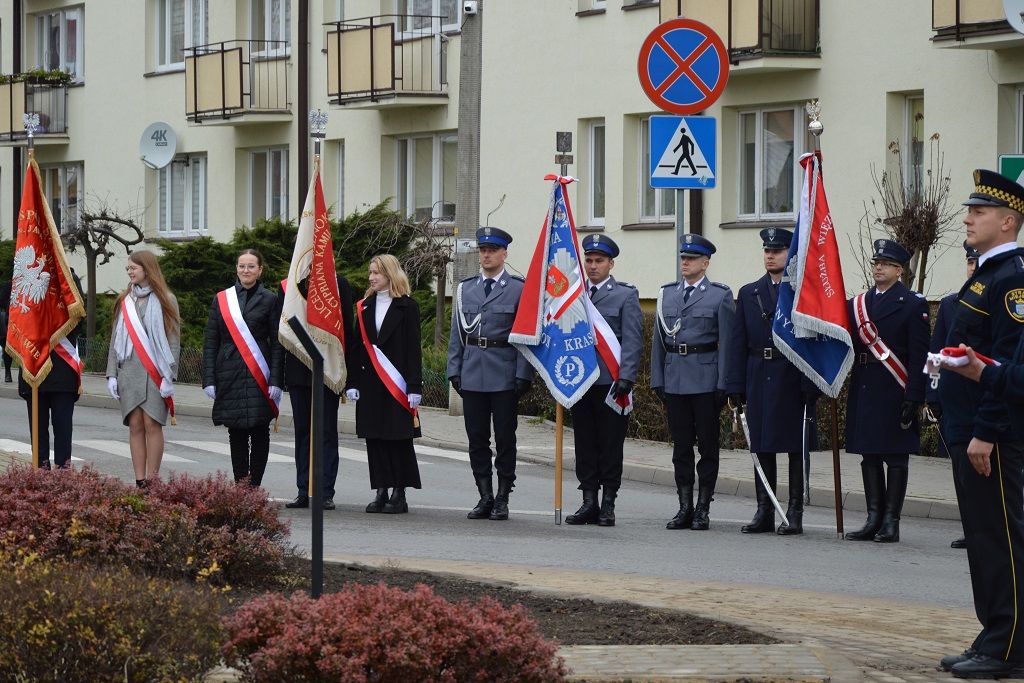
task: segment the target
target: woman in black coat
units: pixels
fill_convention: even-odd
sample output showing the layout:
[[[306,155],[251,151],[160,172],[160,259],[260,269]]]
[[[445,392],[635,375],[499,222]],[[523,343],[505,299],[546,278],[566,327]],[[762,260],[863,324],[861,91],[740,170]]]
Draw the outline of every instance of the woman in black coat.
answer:
[[[366,440],[371,488],[376,489],[376,498],[365,508],[368,513],[382,512],[392,514],[408,512],[405,488],[422,488],[412,439],[420,435],[417,409],[421,401],[422,385],[422,362],[419,306],[409,295],[411,289],[406,275],[394,255],[381,255],[372,259],[369,268],[370,287],[364,299],[357,304],[357,339],[352,354],[354,362],[349,369],[347,397],[356,402],[356,435]],[[394,367],[389,375],[386,360]],[[388,487],[393,489],[389,500]]]
[[[204,344],[203,377],[204,390],[214,402],[212,417],[215,425],[225,425],[228,429],[233,474],[236,482],[248,479],[251,486],[260,487],[269,457],[269,423],[277,414],[276,407],[281,397],[281,389],[270,384],[273,351],[278,346],[276,306],[276,295],[263,287],[259,280],[263,269],[263,258],[255,249],[246,249],[239,255],[236,267],[238,279],[234,286],[217,294],[211,307]],[[252,364],[247,363],[243,350]]]

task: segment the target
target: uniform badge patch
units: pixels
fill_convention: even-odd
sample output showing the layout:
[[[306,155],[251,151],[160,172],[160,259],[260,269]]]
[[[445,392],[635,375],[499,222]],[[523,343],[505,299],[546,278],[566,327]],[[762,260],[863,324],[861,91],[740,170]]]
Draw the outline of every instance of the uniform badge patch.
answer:
[[[980,295],[984,292],[985,285],[980,282],[975,282],[970,288],[971,291],[976,294]]]
[[[1006,308],[1011,317],[1018,323],[1024,323],[1024,288],[1017,288],[1006,293],[1005,300]]]

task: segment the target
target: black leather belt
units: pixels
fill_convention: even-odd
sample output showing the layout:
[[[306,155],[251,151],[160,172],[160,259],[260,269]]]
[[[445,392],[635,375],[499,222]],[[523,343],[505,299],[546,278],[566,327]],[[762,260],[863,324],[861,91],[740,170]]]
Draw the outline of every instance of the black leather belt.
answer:
[[[784,359],[785,358],[778,349],[771,347],[766,348],[748,348],[750,357],[762,358],[766,360]]]
[[[506,347],[510,347],[511,345],[507,340],[491,339],[484,337],[467,337],[467,345],[474,346],[485,349],[491,347],[501,348]]]
[[[692,344],[666,345],[666,351],[672,353],[676,353],[680,355],[688,355],[694,353],[700,353],[709,352],[717,350],[719,346],[718,342],[714,342],[703,344]]]
[[[871,364],[875,364],[882,363],[873,354],[867,353],[860,353],[857,358],[857,362],[862,365]]]

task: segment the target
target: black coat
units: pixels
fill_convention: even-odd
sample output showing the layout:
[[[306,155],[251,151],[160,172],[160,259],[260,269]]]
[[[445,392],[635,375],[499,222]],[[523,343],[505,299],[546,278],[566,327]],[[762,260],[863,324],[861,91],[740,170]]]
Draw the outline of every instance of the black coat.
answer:
[[[360,438],[371,439],[398,440],[411,439],[418,435],[411,413],[390,394],[377,374],[360,334],[353,348],[353,363],[349,370],[349,386],[359,390],[360,398],[356,405],[356,422],[357,434]],[[418,303],[406,295],[392,300],[378,334],[375,321],[376,295],[372,294],[364,300],[362,318],[370,343],[377,345],[405,379],[407,384],[406,393],[422,394],[422,359],[420,317]]]
[[[246,429],[269,423],[275,416],[270,404],[245,362],[228,329],[215,296],[209,316],[204,343],[203,374],[203,386],[215,386],[216,392],[212,416],[214,424],[239,429]],[[235,289],[238,294],[243,318],[264,357],[270,365],[272,381],[274,349],[279,346],[275,313],[276,296],[258,282],[246,298],[241,283],[236,281]]]

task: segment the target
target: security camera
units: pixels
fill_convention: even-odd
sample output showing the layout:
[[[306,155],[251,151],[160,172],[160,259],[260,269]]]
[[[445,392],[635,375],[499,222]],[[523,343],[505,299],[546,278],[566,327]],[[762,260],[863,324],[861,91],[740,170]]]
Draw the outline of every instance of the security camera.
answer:
[[[477,14],[478,8],[478,4],[477,0],[465,0],[463,3],[463,10],[464,14],[471,15]]]

